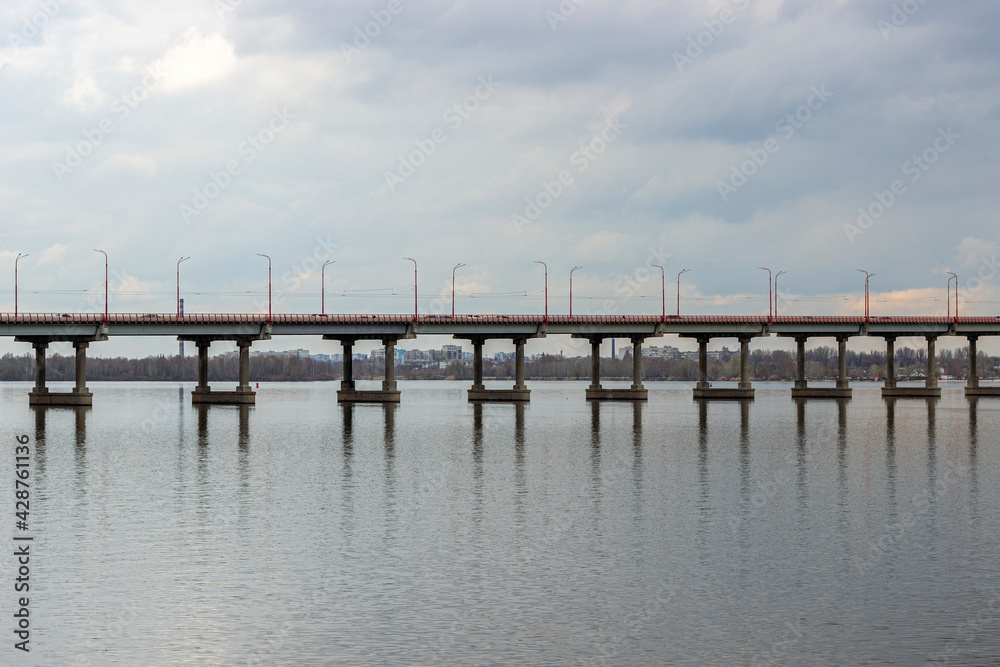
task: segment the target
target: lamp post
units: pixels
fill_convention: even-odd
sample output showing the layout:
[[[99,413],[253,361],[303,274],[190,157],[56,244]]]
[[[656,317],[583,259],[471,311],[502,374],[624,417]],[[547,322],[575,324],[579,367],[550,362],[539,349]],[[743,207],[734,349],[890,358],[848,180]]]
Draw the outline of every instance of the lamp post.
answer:
[[[570,270],[569,285],[569,314],[572,318],[572,308],[573,286],[573,271],[583,268],[579,266],[575,266]]]
[[[957,322],[958,312],[958,275],[950,271],[948,272],[944,272],[951,276],[948,280],[946,288],[948,307],[948,318],[951,318],[950,307],[950,299],[951,291],[950,287],[952,279],[954,279],[956,284],[955,289],[956,299],[956,310],[955,317]]]
[[[547,324],[547,312],[548,314],[547,305],[547,264],[542,261],[534,260],[534,262],[543,265],[545,281],[544,286],[544,301],[545,303],[544,318],[543,322]]]
[[[777,317],[778,315],[778,276],[788,273],[782,270],[775,274],[774,279],[774,316]]]
[[[176,299],[176,307],[178,319],[181,315],[180,306],[180,291],[179,268],[180,264],[184,261],[191,258],[189,257],[181,257],[177,262],[177,267],[176,280],[177,284]]]
[[[764,267],[757,267],[761,270],[766,270],[769,275],[769,317],[768,321],[770,324],[773,320],[773,312],[772,289],[772,274],[771,269]]]
[[[15,305],[14,314],[17,318],[18,310],[18,273],[17,264],[20,259],[29,255],[24,253],[23,255],[19,253],[15,260],[15,288],[14,292],[15,300]]]
[[[864,273],[866,277],[865,281],[864,296],[865,323],[868,324],[870,319],[869,302],[869,279],[875,275],[877,275],[864,270],[858,269],[858,271]]]
[[[265,254],[257,253],[257,255],[266,258],[268,261],[268,323],[270,324],[272,321],[272,313],[271,290],[271,258]]]
[[[950,320],[951,315],[950,310],[951,281],[958,278],[956,273],[946,271],[945,273],[950,275],[951,277],[948,278],[946,288],[947,312],[947,316]]]
[[[417,263],[415,259],[407,257],[403,257],[403,259],[411,261],[414,263],[414,314],[413,319],[415,323],[417,321],[418,313],[418,308],[417,301],[418,297],[417,286]]]
[[[959,283],[957,273],[955,279],[955,322],[957,323],[959,315]]]
[[[105,258],[105,307],[104,322],[106,326],[108,322],[108,256],[106,252],[98,249],[94,249],[94,251],[104,254]]]
[[[685,268],[680,271],[677,276],[677,310],[676,314],[679,318],[680,312],[679,314],[680,292],[680,276],[690,270]]]
[[[453,268],[452,287],[452,310],[451,315],[453,319],[455,316],[455,274],[458,268],[466,266],[464,263],[459,263]]]
[[[660,269],[661,273],[661,322],[665,322],[665,272],[664,268],[660,265],[652,265],[655,267]]]
[[[333,260],[328,260],[321,266],[321,314],[325,314],[325,266],[336,262]]]

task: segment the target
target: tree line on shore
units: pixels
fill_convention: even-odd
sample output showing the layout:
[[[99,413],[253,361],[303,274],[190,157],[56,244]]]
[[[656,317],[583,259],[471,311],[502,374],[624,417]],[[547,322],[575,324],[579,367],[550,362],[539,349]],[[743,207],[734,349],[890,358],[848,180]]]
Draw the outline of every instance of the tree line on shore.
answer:
[[[87,359],[87,379],[95,381],[195,381],[197,377],[197,357],[161,356],[139,358],[113,358],[91,357]],[[342,363],[292,356],[262,355],[251,357],[251,380],[257,382],[339,380],[342,374]],[[544,354],[526,361],[526,376],[533,379],[589,380],[591,375],[590,356],[571,357]],[[751,379],[756,380],[793,380],[796,376],[796,353],[780,350],[753,350],[750,355]],[[694,381],[698,379],[697,361],[692,359],[643,358],[643,379]],[[455,361],[445,367],[397,366],[396,379],[472,379],[472,364]],[[885,352],[847,352],[848,374],[852,379],[883,378],[885,373]],[[835,378],[838,373],[837,351],[831,347],[818,347],[806,351],[805,370],[808,378]],[[0,381],[31,381],[35,378],[34,354],[15,355],[7,353],[0,360]],[[968,368],[968,347],[955,350],[939,350],[936,362],[942,374],[964,378]],[[924,373],[926,369],[926,350],[903,347],[895,353],[898,377]],[[75,357],[53,354],[46,359],[46,378],[52,381],[70,381],[75,379]],[[209,358],[209,382],[235,381],[238,376],[238,359],[234,356]],[[709,379],[716,380],[738,378],[740,371],[739,354],[725,359],[709,358]],[[632,378],[632,357],[628,354],[622,359],[601,359],[601,378]],[[505,379],[514,377],[514,359],[497,362],[484,359],[483,374],[486,379]],[[381,378],[385,370],[382,361],[354,361],[354,378],[360,380]],[[979,352],[978,369],[981,378],[996,377],[1000,359]]]

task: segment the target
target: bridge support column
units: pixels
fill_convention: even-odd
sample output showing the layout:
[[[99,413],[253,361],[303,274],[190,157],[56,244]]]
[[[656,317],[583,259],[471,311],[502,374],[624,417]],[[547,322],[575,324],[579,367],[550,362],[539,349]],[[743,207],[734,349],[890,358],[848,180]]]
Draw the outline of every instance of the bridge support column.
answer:
[[[198,385],[192,392],[192,404],[232,404],[249,405],[255,403],[255,392],[250,388],[249,371],[249,354],[252,341],[244,338],[239,338],[235,341],[238,347],[238,384],[236,390],[212,390],[208,381],[208,354],[212,339],[195,339],[198,352]]]
[[[528,391],[525,382],[525,365],[524,348],[526,341],[525,339],[515,339],[515,384],[513,388],[514,391]]]
[[[835,398],[840,399],[852,397],[852,390],[849,386],[847,378],[846,362],[847,358],[846,351],[847,336],[837,336],[838,346],[838,377],[835,387],[809,387],[805,377],[805,349],[806,337],[796,336],[798,352],[798,377],[791,391],[792,399],[813,398]]]
[[[935,348],[936,336],[927,336],[928,347],[927,362],[927,377],[924,387],[897,387],[895,381],[895,363],[893,345],[894,337],[887,337],[887,356],[886,383],[882,390],[882,397],[940,397],[941,389],[937,385],[936,370],[936,359]]]
[[[602,390],[600,369],[601,367],[600,354],[601,338],[595,338],[591,340],[591,358],[592,382],[589,389],[594,390]]]
[[[1000,387],[993,386],[989,387],[979,387],[977,349],[978,336],[968,336],[969,346],[969,367],[967,377],[967,384],[965,391],[965,396],[1000,396]]]
[[[251,345],[250,341],[238,341],[239,355],[239,383],[237,388],[237,392],[244,393],[251,392],[249,375],[250,375],[249,363],[250,349]]]
[[[195,391],[205,393],[210,391],[208,380],[208,353],[210,345],[210,341],[197,341],[196,345],[198,352],[198,385]]]
[[[707,389],[711,386],[708,381],[707,362],[707,348],[708,338],[698,338],[699,350],[699,357],[698,355],[699,365],[698,370],[699,374],[699,378],[696,389]]]
[[[76,360],[75,379],[75,387],[74,392],[78,395],[93,395],[89,391],[86,385],[86,351],[89,345],[87,342],[78,342],[74,344]]]
[[[400,403],[400,392],[397,388],[395,377],[395,349],[397,338],[386,338],[381,341],[384,346],[384,377],[381,390],[358,390],[353,379],[353,340],[346,340],[342,341],[344,351],[343,356],[344,379],[341,384],[341,388],[337,393],[338,401],[342,403]]]
[[[348,390],[353,391],[355,388],[355,382],[353,378],[353,347],[354,341],[342,341],[342,374],[341,390]]]
[[[740,338],[740,381],[738,387],[742,390],[751,390],[749,366],[749,348],[750,338]]]
[[[645,391],[642,382],[642,348],[643,338],[632,338],[633,348],[633,383],[631,387],[632,391]]]
[[[389,391],[396,392],[397,388],[395,377],[395,350],[396,340],[388,339],[384,341],[385,350],[384,361],[384,379],[382,385],[383,392]]]
[[[515,385],[510,389],[486,389],[482,380],[482,339],[474,339],[474,346],[478,351],[478,374],[474,371],[474,386],[468,390],[468,401],[484,401],[518,402],[530,400],[530,390],[526,388],[525,379],[526,372],[525,368],[524,347],[526,342],[525,338],[514,339],[515,349]],[[478,341],[478,348],[475,347]]]
[[[796,337],[797,351],[797,379],[795,380],[794,389],[804,389],[808,387],[805,371],[805,349],[807,337]],[[793,395],[794,398],[794,390]]]
[[[472,390],[477,391],[484,391],[485,387],[483,381],[483,352],[484,340],[476,338],[473,342],[474,351],[473,364],[473,383]]]
[[[40,395],[48,392],[46,385],[46,349],[49,343],[34,343],[33,347],[35,351],[35,383],[34,392]]]
[[[927,336],[927,368],[925,386],[928,389],[938,388],[936,353],[936,337],[932,336]]]
[[[643,401],[648,399],[648,391],[642,384],[642,346],[643,338],[632,338],[633,348],[633,382],[630,388],[602,388],[600,374],[600,350],[601,338],[591,338],[592,348],[591,356],[592,366],[592,384],[586,391],[586,400],[604,401],[611,400],[634,401]]]
[[[896,389],[896,370],[894,352],[894,347],[895,337],[886,337],[886,344],[887,348],[886,355],[886,364],[884,385],[884,389]]]
[[[740,336],[739,340],[741,345],[740,366],[740,381],[736,388],[727,387],[721,388],[710,386],[707,377],[708,358],[707,353],[708,337],[699,337],[699,380],[697,385],[693,390],[693,399],[726,399],[753,400],[755,391],[750,383],[749,362],[749,347],[750,337]]]
[[[847,371],[847,342],[848,338],[844,336],[837,337],[838,345],[838,370],[837,389],[844,390],[849,390]]]
[[[42,406],[92,406],[93,396],[86,386],[86,373],[85,369],[86,361],[85,353],[88,343],[81,341],[73,341],[76,349],[76,380],[74,389],[67,392],[50,392],[46,385],[46,350],[49,343],[45,341],[33,341],[32,345],[35,350],[35,386],[29,393],[29,405]]]

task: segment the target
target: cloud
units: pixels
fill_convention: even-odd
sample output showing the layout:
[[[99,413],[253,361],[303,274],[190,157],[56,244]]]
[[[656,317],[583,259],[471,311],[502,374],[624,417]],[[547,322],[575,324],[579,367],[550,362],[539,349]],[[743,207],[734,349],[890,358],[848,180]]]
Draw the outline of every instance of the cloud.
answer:
[[[69,249],[69,244],[56,243],[47,248],[40,253],[36,262],[39,266],[56,263],[62,261]]]
[[[232,45],[219,33],[213,33],[204,37],[198,27],[192,27],[184,33],[182,43],[168,50],[163,57],[152,63],[152,69],[164,72],[166,77],[161,87],[167,92],[176,92],[199,88],[207,84],[218,80],[233,72],[237,65],[237,59]]]

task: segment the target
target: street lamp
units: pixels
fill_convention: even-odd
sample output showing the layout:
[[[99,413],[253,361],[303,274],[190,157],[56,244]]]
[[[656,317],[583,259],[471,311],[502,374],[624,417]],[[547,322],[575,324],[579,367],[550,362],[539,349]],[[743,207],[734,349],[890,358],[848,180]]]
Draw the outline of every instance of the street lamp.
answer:
[[[17,264],[20,259],[29,255],[24,253],[23,255],[19,253],[15,260],[15,288],[14,292],[15,300],[15,305],[14,314],[17,318],[18,310],[18,291]]]
[[[270,324],[272,321],[272,314],[271,291],[271,258],[265,254],[257,253],[258,256],[265,257],[268,261],[268,323]]]
[[[957,321],[958,313],[958,275],[952,272],[944,272],[952,276],[948,280],[946,289],[948,305],[948,317],[951,318],[950,307],[950,285],[953,278],[956,282],[956,312],[955,316]]]
[[[464,263],[459,263],[453,268],[452,289],[452,318],[456,317],[455,316],[455,274],[458,268],[466,266]]]
[[[573,286],[573,271],[583,268],[579,266],[575,266],[570,270],[569,287],[569,314],[572,318],[572,306]]]
[[[774,277],[774,314],[776,318],[778,315],[778,287],[777,282],[779,276],[788,273],[785,271],[779,271]]]
[[[690,270],[685,268],[678,273],[677,278],[677,315],[679,318],[680,312],[679,314],[680,291],[680,276]]]
[[[770,324],[773,320],[773,312],[772,289],[772,274],[771,269],[764,267],[757,267],[761,270],[766,270],[769,275],[769,322]]]
[[[418,317],[417,294],[417,263],[415,259],[407,257],[403,257],[403,259],[411,261],[414,263],[414,322],[416,322]]]
[[[177,280],[177,290],[176,305],[177,315],[179,318],[181,314],[180,307],[180,290],[179,269],[180,263],[191,258],[189,257],[181,257],[177,262]]]
[[[545,262],[536,260],[532,260],[536,263],[542,264],[544,268],[545,284],[544,293],[545,309],[545,313],[543,322],[547,324],[547,266]]]
[[[108,256],[106,252],[98,249],[94,249],[94,251],[104,254],[105,258],[105,309],[104,322],[106,326],[108,323]]]
[[[944,272],[952,277],[948,277],[946,288],[947,312],[947,316],[950,320],[951,315],[950,308],[951,281],[955,278],[957,278],[957,274],[950,272]]]
[[[336,262],[333,260],[328,260],[321,266],[321,314],[325,314],[325,266]]]
[[[864,297],[865,323],[868,324],[869,320],[869,279],[877,274],[867,272],[866,270],[857,269],[857,271],[864,273],[866,277],[865,282]]]
[[[652,265],[661,270],[661,299],[662,303],[661,308],[661,322],[665,322],[665,271],[663,267],[659,265]]]

